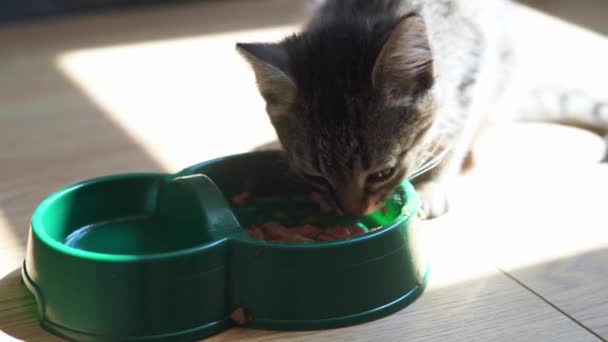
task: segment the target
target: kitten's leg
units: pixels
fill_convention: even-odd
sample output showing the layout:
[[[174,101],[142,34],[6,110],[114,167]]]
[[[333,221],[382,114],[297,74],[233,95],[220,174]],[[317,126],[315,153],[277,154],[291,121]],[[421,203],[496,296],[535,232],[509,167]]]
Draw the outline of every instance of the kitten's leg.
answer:
[[[430,180],[415,185],[419,197],[421,202],[421,207],[419,212],[423,219],[432,219],[443,215],[449,211],[449,202],[447,194],[447,190],[444,182],[437,180]]]
[[[459,174],[468,149],[463,152],[461,150],[448,152],[437,166],[412,180],[421,202],[421,213],[424,219],[430,219],[438,217],[446,213],[449,209],[449,200],[448,196],[450,186],[455,179]]]
[[[471,149],[473,144],[483,129],[487,116],[481,115],[476,115],[472,113],[462,116],[461,126],[458,129],[454,128],[449,139],[441,139],[446,142],[436,150],[441,151],[449,147],[449,152],[447,152],[437,166],[411,180],[414,185],[421,200],[421,212],[424,218],[430,219],[438,217],[446,213],[449,209],[449,193],[451,185],[461,173],[467,158],[472,159]]]
[[[496,106],[512,79],[504,68],[509,68],[509,41],[502,30],[489,29],[478,22],[463,20],[464,33],[468,32],[461,42],[463,54],[458,68],[451,70],[459,74],[454,78],[446,78],[448,82],[455,84],[454,93],[445,93],[445,101],[437,114],[438,127],[444,147],[449,147],[449,151],[437,166],[413,180],[422,203],[422,214],[427,218],[434,218],[445,214],[449,208],[449,192],[452,184],[460,174],[464,163],[480,131],[490,117],[496,115],[502,116],[501,111],[511,111],[505,105]],[[486,23],[505,15],[503,9],[493,11]],[[495,109],[505,106],[499,112]]]

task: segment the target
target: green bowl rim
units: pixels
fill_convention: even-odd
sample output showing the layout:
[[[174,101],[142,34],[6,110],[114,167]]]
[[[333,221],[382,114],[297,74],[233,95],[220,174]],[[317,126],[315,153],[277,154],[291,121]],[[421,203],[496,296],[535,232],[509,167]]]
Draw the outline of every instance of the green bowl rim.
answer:
[[[45,230],[41,228],[43,224],[41,216],[54,201],[67,193],[92,184],[110,181],[118,179],[125,179],[145,176],[162,178],[183,175],[206,165],[226,159],[237,158],[247,155],[266,154],[273,151],[262,151],[237,154],[217,158],[194,165],[174,174],[164,173],[126,173],[99,177],[79,182],[60,189],[43,200],[35,210],[30,224],[32,232],[40,241],[56,251],[79,258],[100,262],[143,262],[153,260],[178,258],[186,256],[212,248],[229,240],[236,239],[246,243],[262,247],[269,247],[277,249],[330,248],[360,243],[384,234],[409,220],[412,216],[416,215],[419,201],[413,186],[409,181],[405,180],[400,185],[404,192],[407,199],[400,216],[388,225],[379,230],[348,239],[307,244],[289,244],[254,240],[244,233],[240,236],[230,236],[193,247],[167,252],[148,254],[112,254],[86,251],[68,246],[57,241],[48,235]]]

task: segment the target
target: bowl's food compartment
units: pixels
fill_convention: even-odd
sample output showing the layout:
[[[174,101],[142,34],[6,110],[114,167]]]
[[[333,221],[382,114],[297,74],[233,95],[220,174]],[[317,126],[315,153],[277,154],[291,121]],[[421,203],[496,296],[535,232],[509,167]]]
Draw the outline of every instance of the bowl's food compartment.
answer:
[[[249,194],[246,201],[240,200],[246,196],[236,195],[233,199],[233,210],[249,236],[257,240],[295,243],[333,241],[359,236],[369,232],[377,230],[395,221],[400,216],[404,201],[402,195],[396,194],[382,208],[368,216],[360,217],[353,217],[341,215],[333,211],[329,212],[322,210],[317,203],[306,196],[268,196],[257,197]]]
[[[60,194],[53,200],[38,221],[47,235],[59,242],[71,247],[92,252],[116,254],[136,255],[169,252],[194,247],[210,240],[203,214],[195,198],[163,198],[160,190],[164,181],[162,175],[140,176],[114,177],[71,188]]]
[[[288,227],[276,221],[271,221],[256,225],[250,226],[245,229],[248,235],[256,240],[260,240],[274,242],[303,243],[301,242],[318,242],[339,240],[357,236],[367,233],[364,229],[356,225],[341,226],[337,226],[325,228],[309,224],[305,224]]]
[[[236,217],[252,238],[260,240],[280,242],[310,242],[334,240],[357,236],[390,224],[399,217],[406,202],[405,194],[398,190],[381,209],[365,217],[354,217],[342,216],[319,205],[312,195],[313,191],[305,182],[291,172],[278,153],[274,152],[264,153],[229,157],[217,162],[205,164],[187,171],[191,173],[203,173],[209,176],[231,202]],[[284,229],[292,229],[289,233]]]

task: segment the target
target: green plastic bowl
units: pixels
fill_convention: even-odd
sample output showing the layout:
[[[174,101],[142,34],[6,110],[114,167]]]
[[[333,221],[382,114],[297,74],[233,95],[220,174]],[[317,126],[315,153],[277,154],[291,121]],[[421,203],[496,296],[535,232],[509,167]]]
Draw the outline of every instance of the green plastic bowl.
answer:
[[[362,323],[386,316],[405,307],[422,293],[428,270],[427,258],[421,255],[417,219],[418,201],[413,187],[407,181],[387,204],[385,214],[378,212],[363,218],[320,217],[326,223],[356,223],[365,229],[381,225],[381,229],[354,238],[327,242],[288,244],[252,240],[242,228],[266,220],[279,210],[295,216],[306,215],[306,187],[291,177],[278,152],[255,152],[217,159],[188,168],[176,174],[125,174],[89,180],[60,190],[42,202],[33,215],[22,275],[25,283],[37,299],[39,317],[43,327],[54,334],[79,341],[192,340],[207,337],[233,326],[230,316],[236,308],[244,308],[248,319],[247,327],[280,330],[307,330],[332,328]],[[255,195],[252,204],[232,209],[226,199],[242,191],[246,187]]]

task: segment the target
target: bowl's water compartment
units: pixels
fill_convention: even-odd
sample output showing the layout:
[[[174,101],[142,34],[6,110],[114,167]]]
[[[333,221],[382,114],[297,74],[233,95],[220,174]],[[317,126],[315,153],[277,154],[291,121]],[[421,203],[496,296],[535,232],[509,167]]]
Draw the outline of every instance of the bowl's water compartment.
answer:
[[[161,175],[136,175],[129,177],[112,177],[79,187],[74,187],[57,197],[43,213],[44,217],[40,217],[38,226],[48,235],[55,240],[70,247],[91,252],[111,254],[140,255],[171,252],[195,247],[211,240],[207,228],[207,224],[199,202],[196,198],[174,187],[172,191],[168,191],[169,187]]]
[[[137,216],[115,219],[88,225],[74,231],[65,239],[64,244],[71,247],[92,252],[115,254],[145,254],[162,253],[194,247],[205,242],[204,236],[199,230],[184,227],[174,226],[175,222],[171,222],[158,217],[150,216]]]

